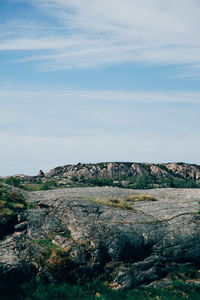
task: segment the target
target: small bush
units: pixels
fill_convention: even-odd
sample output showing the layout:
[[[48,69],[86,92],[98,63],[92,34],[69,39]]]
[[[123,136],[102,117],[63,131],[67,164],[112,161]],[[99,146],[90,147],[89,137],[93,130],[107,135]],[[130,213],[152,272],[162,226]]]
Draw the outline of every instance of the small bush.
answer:
[[[18,210],[22,210],[26,208],[26,204],[24,195],[16,189],[16,190],[1,184],[0,187],[0,204],[1,212],[0,210],[1,215],[3,214],[7,215],[13,212]]]
[[[71,179],[72,182],[78,182],[79,180],[76,176],[72,176]]]
[[[5,178],[5,183],[12,186],[20,188],[21,184],[21,183],[20,179],[14,177],[10,177],[6,179]]]
[[[49,190],[54,188],[58,186],[57,185],[56,181],[52,180],[48,180],[50,181],[47,181],[43,184],[41,186],[41,190]]]

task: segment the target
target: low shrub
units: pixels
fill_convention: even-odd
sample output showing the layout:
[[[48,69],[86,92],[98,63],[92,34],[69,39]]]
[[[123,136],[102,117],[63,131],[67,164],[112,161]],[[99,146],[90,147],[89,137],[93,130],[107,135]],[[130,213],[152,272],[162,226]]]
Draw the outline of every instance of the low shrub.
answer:
[[[51,180],[47,181],[41,185],[40,189],[43,190],[49,190],[54,188],[57,187],[57,184],[55,180]]]
[[[11,214],[16,211],[25,209],[26,208],[26,204],[24,194],[19,191],[18,189],[14,189],[2,184],[0,184],[0,205],[1,211],[0,209],[0,214],[7,215]]]
[[[5,183],[12,186],[20,188],[21,186],[21,180],[15,177],[11,177],[13,176],[9,177],[6,179],[5,178]]]

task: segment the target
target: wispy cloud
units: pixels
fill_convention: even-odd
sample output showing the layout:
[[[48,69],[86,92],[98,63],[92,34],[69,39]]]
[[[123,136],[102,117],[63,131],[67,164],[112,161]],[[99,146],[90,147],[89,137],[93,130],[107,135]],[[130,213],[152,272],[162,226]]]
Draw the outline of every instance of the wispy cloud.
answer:
[[[53,101],[57,99],[64,101],[80,101],[87,100],[94,101],[119,102],[123,103],[127,102],[134,103],[145,103],[170,104],[174,105],[179,104],[200,104],[200,91],[172,91],[156,92],[149,91],[145,92],[141,91],[128,91],[106,90],[97,90],[75,89],[64,89],[61,87],[53,89],[50,86],[49,88],[37,90],[33,89],[20,89],[16,90],[4,89],[0,89],[0,98],[1,104],[6,100],[15,102],[24,99],[28,101],[39,99],[43,99],[44,102]]]
[[[200,61],[200,20],[199,16],[200,12],[200,3],[195,0],[170,0],[166,1],[154,0],[126,0],[122,1],[118,0],[89,0],[85,1],[77,0],[35,0],[29,2],[41,13],[51,18],[51,28],[54,23],[54,29],[47,31],[48,25],[44,21],[37,25],[37,20],[32,17],[32,29],[28,31],[25,23],[27,20],[18,20],[23,32],[23,37],[17,27],[11,30],[8,24],[4,25],[4,36],[1,37],[0,50],[23,50],[27,51],[22,60],[23,62],[32,61],[39,62],[40,66],[46,70],[56,70],[74,68],[88,68],[105,65],[128,62],[143,62],[152,64],[179,64],[187,65],[191,74],[195,65],[199,65]],[[33,54],[30,50],[38,50],[37,54]]]

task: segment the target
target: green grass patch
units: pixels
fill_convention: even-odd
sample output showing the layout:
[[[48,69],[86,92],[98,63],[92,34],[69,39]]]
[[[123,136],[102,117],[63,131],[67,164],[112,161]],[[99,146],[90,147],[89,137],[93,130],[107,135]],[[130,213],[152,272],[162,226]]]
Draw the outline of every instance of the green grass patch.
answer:
[[[38,239],[36,240],[31,241],[33,242],[33,243],[43,247],[51,248],[50,249],[58,247],[54,244],[53,244],[51,239]]]
[[[24,190],[32,192],[30,191],[37,191],[41,190],[41,188],[42,184],[34,183],[29,183],[31,184],[25,183],[27,184],[23,184],[22,187]]]
[[[47,265],[52,269],[59,269],[59,267],[61,268],[66,267],[67,264],[69,260],[68,252],[67,250],[69,249],[62,248],[52,242],[52,238],[45,238],[43,239],[33,240],[32,243],[33,244],[40,246],[42,248],[40,258],[40,263]],[[67,238],[70,238],[69,233],[66,233]]]
[[[58,248],[60,247],[56,245],[51,241],[53,240],[49,238],[46,238],[42,239],[32,240],[31,243],[40,246],[42,248],[40,258],[40,262],[44,264],[45,264],[50,257],[51,257],[53,250]]]
[[[105,300],[176,300],[186,300],[184,299],[196,300],[200,299],[200,286],[185,283],[181,282],[173,282],[169,287],[156,289],[157,288],[137,288],[127,291],[118,291],[107,288],[105,284],[101,281],[97,280],[83,284],[55,283],[48,284],[41,280],[33,280],[26,283],[12,291],[8,290],[1,290],[2,299],[7,300],[56,300],[60,299],[65,300],[98,300],[96,299]]]

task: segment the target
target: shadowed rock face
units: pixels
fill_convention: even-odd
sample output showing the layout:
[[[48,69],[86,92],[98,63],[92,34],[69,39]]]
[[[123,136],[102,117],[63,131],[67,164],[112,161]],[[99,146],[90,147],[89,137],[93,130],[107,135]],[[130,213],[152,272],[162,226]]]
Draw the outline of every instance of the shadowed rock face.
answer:
[[[191,262],[198,263],[200,259],[200,215],[196,213],[199,206],[200,190],[159,189],[148,191],[134,191],[116,188],[80,188],[78,189],[67,189],[33,192],[29,194],[29,202],[38,202],[38,208],[19,213],[18,222],[13,233],[6,236],[0,241],[0,283],[5,284],[11,280],[18,283],[36,274],[52,280],[68,280],[72,281],[77,278],[77,274],[92,278],[103,273],[108,281],[118,283],[118,287],[129,288],[165,277],[170,268],[170,263],[180,263]],[[131,204],[132,210],[119,209],[95,203],[90,199],[99,198],[119,198],[134,194],[143,193],[151,194],[158,200],[153,202],[139,202]]]
[[[82,175],[86,178],[112,179],[119,178],[123,178],[127,179],[131,178],[135,178],[142,175],[159,180],[165,178],[169,178],[173,176],[185,179],[190,179],[200,183],[200,166],[190,164],[182,163],[151,164],[149,163],[138,163],[126,162],[128,163],[120,162],[115,162],[111,163],[85,164],[80,163],[76,165],[69,165],[58,167],[44,174],[48,177],[65,177],[70,178],[75,175],[79,179]]]

